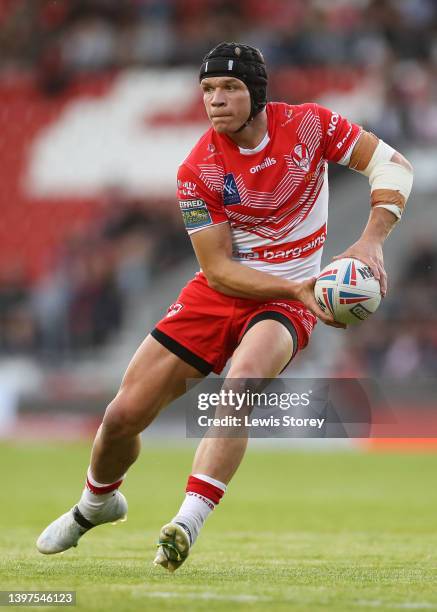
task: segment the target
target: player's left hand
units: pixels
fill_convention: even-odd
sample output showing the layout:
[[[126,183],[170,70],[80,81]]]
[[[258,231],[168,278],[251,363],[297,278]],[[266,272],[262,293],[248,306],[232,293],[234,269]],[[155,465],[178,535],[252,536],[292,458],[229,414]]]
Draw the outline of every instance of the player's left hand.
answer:
[[[380,282],[381,293],[382,297],[385,297],[387,290],[387,275],[384,266],[383,252],[381,243],[364,239],[360,239],[342,253],[334,257],[333,260],[336,260],[349,257],[350,258],[355,258],[368,265],[375,277]]]

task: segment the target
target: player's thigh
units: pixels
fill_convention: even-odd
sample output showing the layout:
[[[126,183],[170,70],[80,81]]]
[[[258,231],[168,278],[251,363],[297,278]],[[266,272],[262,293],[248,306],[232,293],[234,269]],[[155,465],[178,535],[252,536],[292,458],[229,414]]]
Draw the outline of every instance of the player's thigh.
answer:
[[[248,329],[233,355],[229,372],[223,384],[223,390],[243,393],[247,391],[260,392],[268,385],[270,379],[275,378],[284,368],[292,358],[294,349],[292,336],[287,328],[279,321],[272,319],[262,319]],[[232,405],[222,404],[216,410],[216,416],[220,417],[228,415],[234,415],[234,409]],[[235,432],[231,431],[229,436],[223,437],[247,437],[247,433],[239,428]],[[243,416],[252,412],[249,404],[240,408],[239,416]]]
[[[183,394],[186,390],[186,380],[190,378],[203,378],[203,374],[171,352],[149,335],[140,346],[134,355],[125,373],[119,390],[113,402],[119,411],[124,412],[128,411],[132,417],[140,419],[147,425],[164,406]]]
[[[228,378],[274,378],[281,372],[293,356],[294,347],[293,340],[289,330],[279,321],[271,319],[265,319],[258,322],[247,331],[233,355]]]

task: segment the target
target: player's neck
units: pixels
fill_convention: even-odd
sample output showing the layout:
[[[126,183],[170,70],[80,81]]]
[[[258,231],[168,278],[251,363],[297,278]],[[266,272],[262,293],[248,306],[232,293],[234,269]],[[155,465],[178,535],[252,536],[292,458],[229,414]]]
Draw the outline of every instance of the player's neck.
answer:
[[[267,112],[264,110],[256,115],[254,119],[240,132],[236,133],[228,133],[228,136],[240,147],[246,149],[254,149],[261,143],[267,132]]]

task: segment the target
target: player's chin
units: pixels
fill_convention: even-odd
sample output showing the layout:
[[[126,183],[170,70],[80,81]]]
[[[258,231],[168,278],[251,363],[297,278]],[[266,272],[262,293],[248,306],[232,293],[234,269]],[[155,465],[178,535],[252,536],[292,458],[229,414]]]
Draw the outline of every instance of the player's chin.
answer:
[[[212,118],[211,121],[213,127],[216,132],[221,133],[232,133],[238,129],[238,124],[237,126],[234,117],[221,117],[219,118]]]

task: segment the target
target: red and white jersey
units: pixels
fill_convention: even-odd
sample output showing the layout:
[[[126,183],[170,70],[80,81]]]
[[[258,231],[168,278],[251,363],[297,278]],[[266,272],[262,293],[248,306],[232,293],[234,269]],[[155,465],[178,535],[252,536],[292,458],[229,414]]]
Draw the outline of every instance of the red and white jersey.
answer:
[[[318,274],[327,230],[328,198],[327,160],[346,164],[361,133],[361,127],[351,123],[337,113],[313,103],[294,105],[270,102],[267,106],[268,131],[262,142],[254,149],[242,149],[227,136],[216,132],[211,128],[203,135],[180,167],[178,174],[178,197],[185,225],[190,234],[220,223],[228,222],[232,231],[233,259],[244,265],[285,278],[301,280]]]

